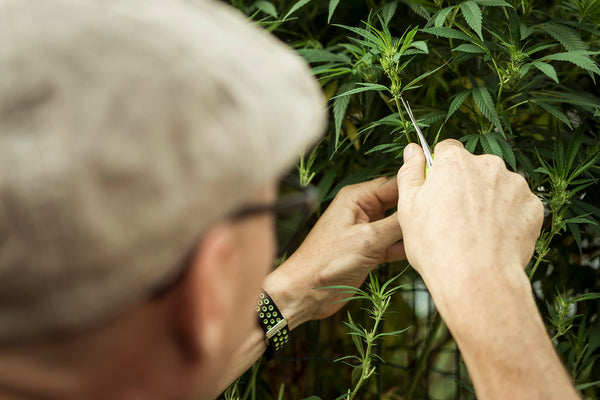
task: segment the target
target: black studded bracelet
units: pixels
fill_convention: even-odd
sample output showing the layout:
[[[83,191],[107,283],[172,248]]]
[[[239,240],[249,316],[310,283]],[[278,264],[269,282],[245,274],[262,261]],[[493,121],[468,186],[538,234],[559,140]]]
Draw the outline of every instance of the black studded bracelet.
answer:
[[[263,289],[259,295],[256,309],[258,322],[265,333],[265,341],[267,345],[265,356],[267,360],[271,359],[275,351],[281,350],[289,341],[289,330],[287,321],[284,317],[268,294]]]

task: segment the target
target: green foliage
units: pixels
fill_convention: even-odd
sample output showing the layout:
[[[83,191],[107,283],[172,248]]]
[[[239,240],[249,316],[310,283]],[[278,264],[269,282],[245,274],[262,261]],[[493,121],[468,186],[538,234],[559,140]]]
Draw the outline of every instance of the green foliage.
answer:
[[[389,287],[397,277],[387,280],[382,286],[374,275],[370,274],[365,290],[358,289],[350,286],[334,286],[327,289],[335,289],[352,296],[344,301],[359,300],[364,300],[372,304],[368,311],[371,322],[371,327],[367,328],[354,321],[348,311],[348,322],[343,322],[347,327],[358,354],[346,356],[337,359],[336,362],[343,362],[353,368],[352,376],[354,384],[353,389],[349,389],[347,394],[341,396],[337,399],[354,400],[362,386],[376,371],[373,361],[377,359],[383,360],[374,352],[374,348],[380,340],[386,336],[399,335],[409,328],[388,332],[378,332],[388,309],[393,294],[399,290],[401,286]]]
[[[402,149],[417,136],[400,104],[401,97],[411,102],[418,124],[432,145],[443,139],[458,138],[474,154],[488,153],[500,156],[510,169],[523,174],[532,189],[545,202],[547,218],[528,271],[544,318],[555,344],[585,399],[600,398],[600,0],[233,0],[231,3],[298,51],[310,65],[321,84],[330,109],[330,125],[321,143],[302,159],[297,173],[305,183],[311,181],[321,189],[322,210],[342,186],[373,177],[394,174],[401,164]],[[411,341],[407,334],[385,339],[395,343],[385,348],[376,346],[378,358],[406,363],[410,371],[405,375],[397,369],[388,378],[385,372],[378,372],[377,385],[366,379],[374,365],[381,365],[380,359],[366,357],[365,339],[372,330],[355,327],[373,327],[377,319],[350,304],[352,318],[343,332],[341,321],[323,322],[322,329],[332,333],[340,343],[348,343],[359,355],[330,355],[350,363],[355,377],[363,377],[359,398],[399,398],[414,391],[415,397],[435,392],[436,398],[450,399],[454,395],[439,391],[420,368],[448,345],[447,332],[426,317],[422,327],[430,332]],[[340,373],[340,363],[319,372],[327,376],[322,398],[334,398],[350,389],[351,394],[361,378],[352,380],[352,372]],[[303,398],[313,394],[309,388],[287,381],[284,398]],[[389,308],[417,314],[402,301],[402,296],[393,296]],[[415,358],[399,349],[410,342],[421,354]],[[460,381],[462,398],[471,398],[468,381]],[[263,385],[270,385],[272,394],[280,390],[280,385],[263,376]],[[395,321],[391,331],[408,327],[407,321]],[[388,282],[384,271],[379,274],[382,288]],[[394,275],[400,266],[386,266]]]

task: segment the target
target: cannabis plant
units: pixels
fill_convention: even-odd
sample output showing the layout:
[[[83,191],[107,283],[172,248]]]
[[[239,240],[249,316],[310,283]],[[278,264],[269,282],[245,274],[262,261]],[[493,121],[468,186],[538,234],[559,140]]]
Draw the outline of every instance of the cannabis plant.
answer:
[[[547,219],[528,270],[538,304],[560,355],[586,399],[600,398],[600,277],[600,187],[597,180],[600,173],[600,89],[600,0],[363,0],[300,0],[292,3],[281,0],[234,0],[230,3],[247,14],[249,18],[293,47],[311,65],[330,107],[330,124],[321,143],[303,157],[296,171],[303,183],[316,183],[321,192],[321,211],[342,186],[378,176],[393,175],[401,164],[402,149],[417,138],[400,104],[403,98],[411,104],[418,122],[431,144],[451,137],[460,140],[470,152],[496,154],[504,160],[508,168],[523,175],[546,206]],[[409,285],[386,299],[386,324],[390,331],[410,330],[389,336],[378,346],[379,314],[359,302],[372,302],[372,288],[391,288],[389,281],[403,265],[382,265],[350,306],[351,317],[343,325],[341,315],[295,333],[294,341],[311,345],[289,349],[285,357],[295,361],[280,360],[257,376],[256,385],[284,397],[300,398],[312,395],[328,398],[471,398],[475,397],[459,357],[448,362],[447,349],[456,349],[428,299],[426,312],[413,304],[420,281],[412,271],[399,278]],[[432,373],[450,365],[455,387],[441,390]],[[315,218],[298,222],[290,229],[305,234]],[[338,358],[349,364],[347,372],[340,372]],[[281,391],[280,379],[286,380],[285,390]],[[314,338],[307,342],[302,335]]]

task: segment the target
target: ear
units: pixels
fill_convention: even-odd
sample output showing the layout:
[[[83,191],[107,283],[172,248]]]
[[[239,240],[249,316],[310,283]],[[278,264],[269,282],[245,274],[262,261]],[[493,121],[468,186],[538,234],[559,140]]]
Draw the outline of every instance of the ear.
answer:
[[[235,225],[229,222],[222,222],[205,231],[192,260],[189,271],[181,285],[176,288],[174,306],[172,311],[173,325],[179,344],[183,346],[187,358],[193,357],[198,361],[210,363],[212,358],[219,356],[228,339],[228,328],[227,324],[235,310],[233,302],[235,288],[230,275],[239,264],[239,257],[236,245],[237,231]]]

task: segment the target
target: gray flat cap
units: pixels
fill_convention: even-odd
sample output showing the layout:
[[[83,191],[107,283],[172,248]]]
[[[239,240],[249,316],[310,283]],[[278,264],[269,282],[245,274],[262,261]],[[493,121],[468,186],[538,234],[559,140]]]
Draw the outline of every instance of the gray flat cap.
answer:
[[[115,316],[144,299],[150,289],[172,277],[182,256],[194,246],[207,226],[248,201],[257,190],[292,166],[300,153],[323,133],[326,112],[321,92],[305,63],[292,51],[228,6],[210,1],[156,0],[89,1],[71,0],[0,0],[0,343],[90,326]]]

